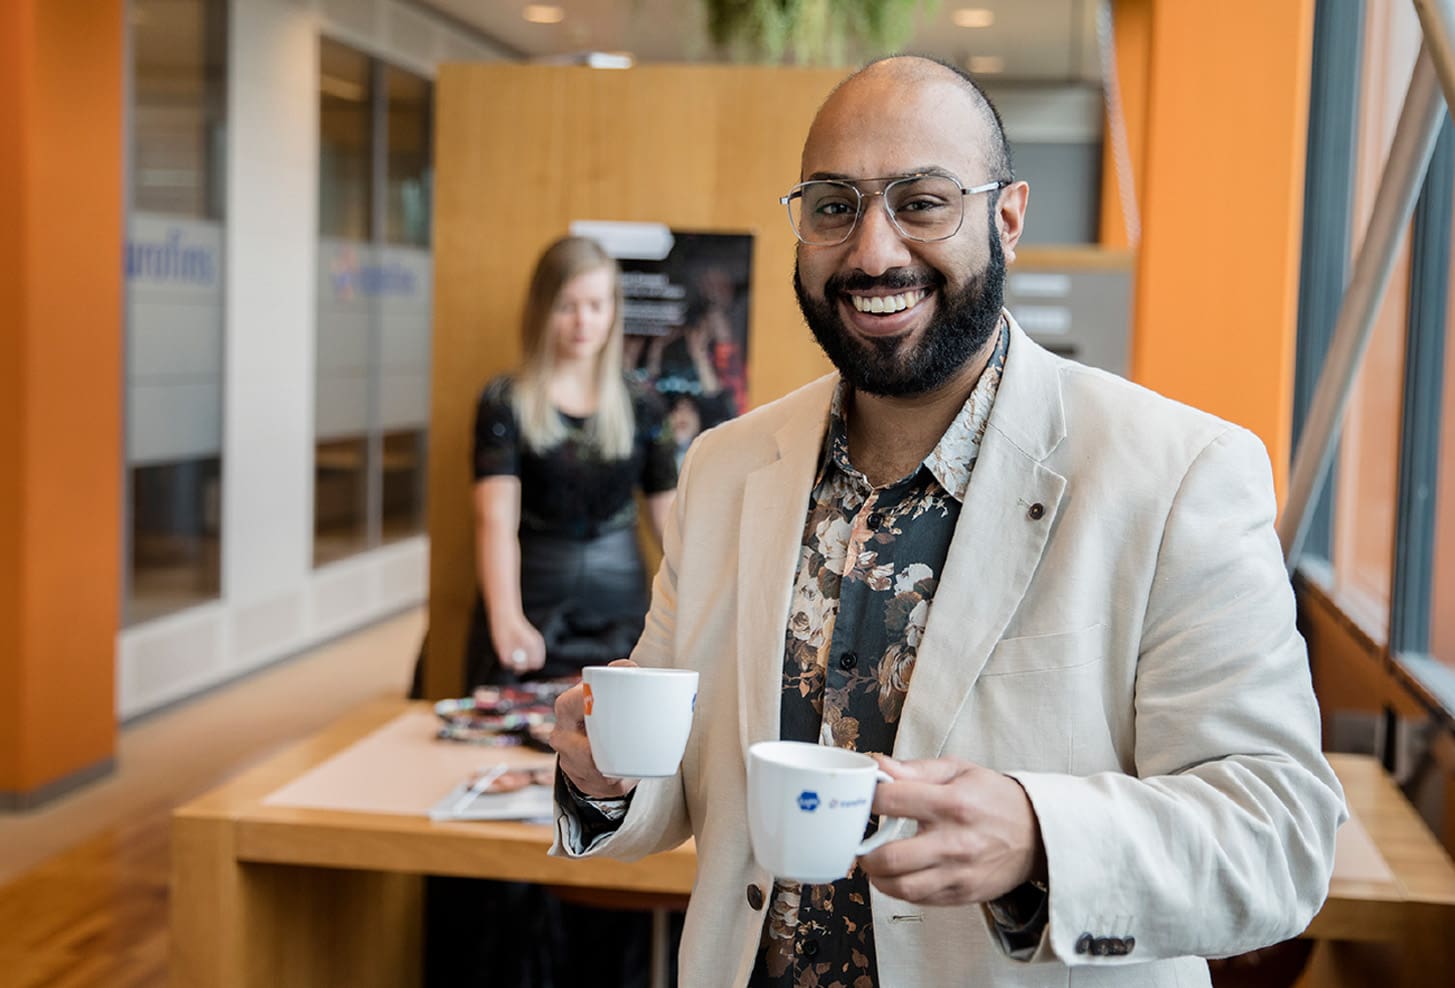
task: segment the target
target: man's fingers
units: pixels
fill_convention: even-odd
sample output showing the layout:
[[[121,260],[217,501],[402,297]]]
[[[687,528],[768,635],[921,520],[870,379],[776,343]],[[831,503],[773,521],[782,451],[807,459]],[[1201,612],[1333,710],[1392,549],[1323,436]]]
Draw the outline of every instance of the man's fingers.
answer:
[[[956,905],[979,900],[972,871],[966,868],[941,866],[929,867],[891,875],[871,873],[866,863],[860,862],[873,885],[885,894],[904,901],[927,905]]]
[[[967,825],[973,822],[979,814],[977,790],[962,783],[954,786],[939,782],[906,781],[880,784],[876,789],[872,806],[873,812],[882,816],[904,817],[926,823],[950,823]]]
[[[860,857],[859,862],[865,873],[871,877],[889,878],[913,874],[935,866],[944,858],[943,842],[935,831],[931,831],[906,838],[891,840],[869,854]]]
[[[903,761],[881,754],[872,755],[885,772],[897,780],[914,781],[935,784],[942,784],[950,781],[960,775],[969,767],[968,763],[952,759],[932,759]]]

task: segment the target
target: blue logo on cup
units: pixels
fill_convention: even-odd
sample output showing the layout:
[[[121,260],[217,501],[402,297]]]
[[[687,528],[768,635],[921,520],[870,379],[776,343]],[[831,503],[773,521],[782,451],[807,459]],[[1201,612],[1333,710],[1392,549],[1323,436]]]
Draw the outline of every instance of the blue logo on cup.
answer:
[[[819,804],[819,798],[816,792],[810,791],[803,791],[799,796],[797,801],[800,809],[805,812],[812,812],[818,808]]]

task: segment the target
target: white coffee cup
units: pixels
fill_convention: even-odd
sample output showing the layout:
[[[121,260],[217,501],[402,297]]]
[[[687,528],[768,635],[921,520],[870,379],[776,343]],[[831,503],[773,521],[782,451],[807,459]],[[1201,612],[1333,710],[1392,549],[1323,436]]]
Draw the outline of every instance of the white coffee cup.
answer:
[[[863,839],[877,782],[893,781],[870,756],[840,748],[796,741],[770,741],[753,744],[748,751],[748,808],[750,839],[756,861],[777,878],[815,884],[831,882],[846,876],[855,858],[899,836],[902,820],[885,816],[873,837]]]
[[[620,778],[648,778],[673,776],[678,769],[691,729],[698,684],[698,672],[689,670],[615,666],[591,666],[582,670],[585,695],[585,727],[596,766],[603,775]]]

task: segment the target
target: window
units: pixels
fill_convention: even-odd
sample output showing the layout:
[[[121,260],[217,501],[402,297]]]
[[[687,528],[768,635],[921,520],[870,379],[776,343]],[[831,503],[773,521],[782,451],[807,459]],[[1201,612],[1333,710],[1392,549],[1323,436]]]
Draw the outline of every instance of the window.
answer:
[[[315,567],[424,531],[424,489],[428,426],[431,280],[430,227],[432,180],[432,83],[417,75],[383,63],[338,42],[323,39],[320,51],[320,217],[315,480],[314,561]]]
[[[220,590],[220,546],[223,322],[223,225],[226,47],[226,4],[221,0],[134,0],[129,11],[132,72],[129,129],[130,180],[124,261],[127,292],[126,452],[128,497],[126,624],[137,623],[217,597]]]

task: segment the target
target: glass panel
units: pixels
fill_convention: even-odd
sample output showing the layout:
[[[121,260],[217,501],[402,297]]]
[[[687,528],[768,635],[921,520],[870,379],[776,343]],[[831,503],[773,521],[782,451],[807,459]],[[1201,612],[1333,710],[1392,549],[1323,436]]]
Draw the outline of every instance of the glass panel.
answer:
[[[131,623],[141,622],[217,597],[220,591],[219,529],[220,515],[220,457],[215,456],[130,469],[133,498],[131,529],[132,560],[131,593],[127,615]]]
[[[368,442],[366,437],[318,442],[316,450],[314,566],[319,566],[359,552],[368,547],[367,504],[367,465]]]
[[[1446,330],[1440,445],[1435,514],[1435,540],[1432,577],[1430,653],[1447,669],[1455,675],[1455,299],[1452,299]]]
[[[374,116],[371,59],[342,43],[320,39],[320,231],[316,344],[314,566],[320,565],[366,549],[370,544],[370,435],[373,431],[372,369],[376,359],[377,308],[372,300],[385,276],[373,246]]]
[[[385,543],[424,532],[427,431],[420,431],[388,433],[383,436],[383,453],[382,538]]]
[[[321,39],[320,58],[320,230],[322,234],[362,241],[370,239],[372,226],[371,198],[373,175],[373,146],[371,64],[367,56],[344,45],[327,39]]]
[[[378,396],[377,427],[384,433],[381,466],[383,537],[386,541],[424,532],[423,496],[423,460],[429,419],[432,262],[429,250],[417,247],[390,246],[379,249],[387,277],[381,278],[373,299],[381,329],[374,381]],[[417,486],[419,491],[402,501]]]
[[[372,60],[342,44],[324,40],[320,50],[321,146],[317,340],[315,566],[424,530],[424,469],[429,411],[430,325],[432,262],[429,250],[432,171],[431,122],[432,83],[418,76]]]
[[[131,178],[124,263],[127,286],[126,450],[128,469],[129,536],[126,623],[133,624],[218,597],[220,590],[220,509],[223,323],[222,210],[224,192],[226,3],[222,0],[134,0],[130,10],[133,104],[129,115]]]
[[[430,240],[430,221],[432,190],[431,116],[432,84],[426,79],[389,65],[385,70],[387,101],[387,126],[388,148],[387,167],[386,240],[390,243],[428,247]]]
[[[1410,265],[1407,235],[1395,265],[1347,410],[1334,469],[1336,496],[1333,541],[1333,584],[1329,589],[1344,611],[1378,642],[1387,640],[1395,544],[1403,366]],[[1392,5],[1385,9],[1370,9],[1360,97],[1353,219],[1355,257],[1374,208],[1376,192],[1420,42],[1419,22],[1413,10]]]

